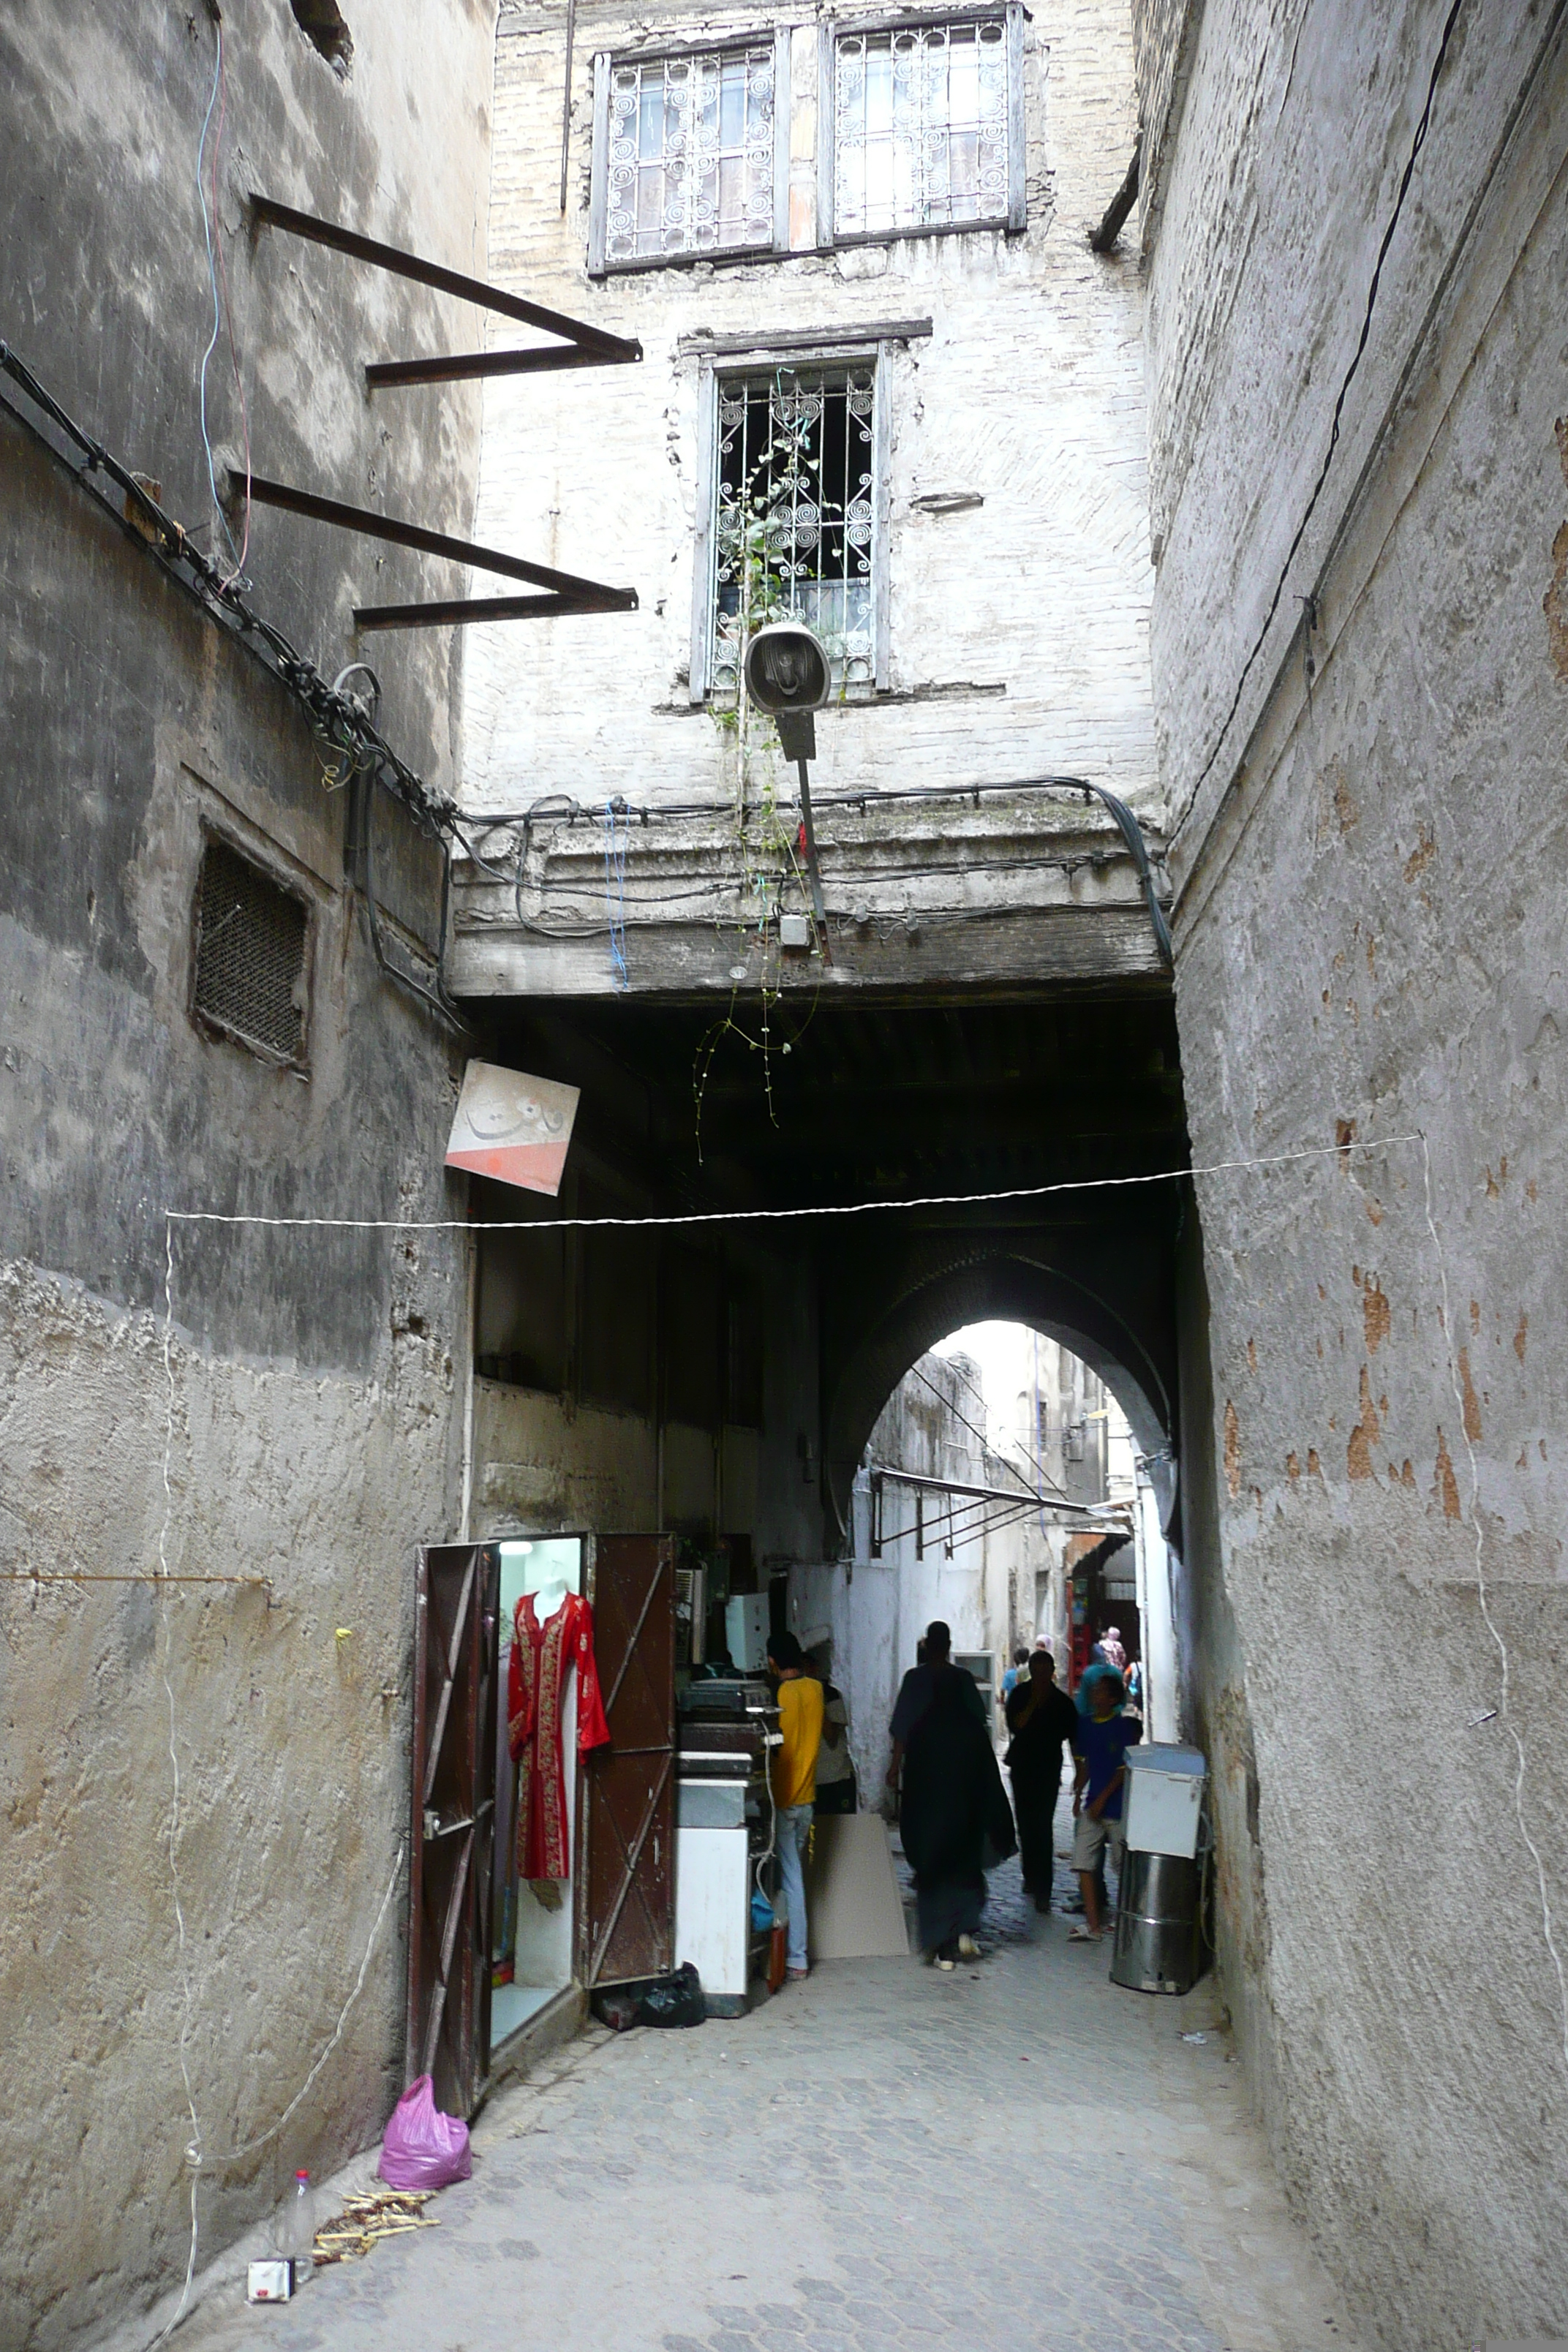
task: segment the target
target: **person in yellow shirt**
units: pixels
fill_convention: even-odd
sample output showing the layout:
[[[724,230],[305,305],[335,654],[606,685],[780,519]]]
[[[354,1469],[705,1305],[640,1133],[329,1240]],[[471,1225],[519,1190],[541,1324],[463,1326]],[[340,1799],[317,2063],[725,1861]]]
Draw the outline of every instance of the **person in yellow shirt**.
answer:
[[[776,1681],[782,1744],[774,1752],[772,1773],[781,1881],[788,1909],[786,1974],[791,1979],[804,1979],[808,1971],[807,1928],[803,1863],[814,1816],[816,1764],[824,1719],[824,1695],[821,1684],[805,1671],[804,1654],[796,1637],[785,1631],[769,1636],[768,1669]]]

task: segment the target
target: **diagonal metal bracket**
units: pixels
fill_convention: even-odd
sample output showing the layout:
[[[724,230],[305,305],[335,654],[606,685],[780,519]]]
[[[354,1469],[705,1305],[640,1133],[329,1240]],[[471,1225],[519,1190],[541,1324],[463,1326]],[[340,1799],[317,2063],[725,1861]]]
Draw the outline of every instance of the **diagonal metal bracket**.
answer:
[[[527,583],[548,593],[529,598],[465,599],[356,608],[355,624],[363,628],[434,625],[444,623],[637,610],[636,591],[616,589],[418,526],[232,468],[227,476],[231,494],[338,527]]]
[[[562,338],[560,343],[515,352],[469,353],[370,363],[364,373],[372,389],[452,380],[637,362],[643,358],[642,345],[378,241],[252,191],[247,203],[253,222],[342,253],[363,263],[405,278]]]

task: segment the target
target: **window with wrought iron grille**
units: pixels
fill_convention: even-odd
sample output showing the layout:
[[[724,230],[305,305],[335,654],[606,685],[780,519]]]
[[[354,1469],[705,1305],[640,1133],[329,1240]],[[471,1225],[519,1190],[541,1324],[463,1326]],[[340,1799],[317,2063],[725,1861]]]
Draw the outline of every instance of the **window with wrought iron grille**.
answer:
[[[985,226],[1022,229],[1026,222],[1022,11],[1016,5],[993,16],[913,22],[886,29],[824,29],[820,78],[826,99],[820,232],[825,243]]]
[[[876,367],[869,362],[813,368],[783,366],[716,379],[712,485],[705,609],[699,614],[699,682],[721,697],[734,693],[745,642],[755,628],[785,617],[798,617],[823,639],[839,682],[871,683],[878,669],[877,608],[879,490]]]
[[[596,59],[595,130],[590,218],[590,268],[597,272],[787,245],[788,32],[752,44],[695,53]]]
[[[226,842],[209,836],[202,858],[195,901],[192,1012],[200,1025],[234,1040],[267,1060],[300,1068],[307,1059],[308,964],[310,920],[309,907],[299,895]]]

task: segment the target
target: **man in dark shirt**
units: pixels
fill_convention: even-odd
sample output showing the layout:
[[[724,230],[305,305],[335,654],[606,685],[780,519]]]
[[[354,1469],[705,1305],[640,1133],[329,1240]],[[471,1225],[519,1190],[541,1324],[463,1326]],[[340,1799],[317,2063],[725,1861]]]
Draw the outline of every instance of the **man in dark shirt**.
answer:
[[[1126,1748],[1141,1740],[1142,1726],[1121,1713],[1125,1694],[1121,1677],[1107,1668],[1091,1683],[1089,1715],[1078,1715],[1073,1742],[1076,1756],[1074,1806],[1076,1820],[1072,1862],[1082,1889],[1086,1920],[1071,1929],[1068,1940],[1099,1940],[1102,1932],[1098,1876],[1100,1858],[1107,1849],[1120,1876],[1124,1843],[1123,1800]]]
[[[1012,1736],[1005,1759],[1011,1777],[1026,1893],[1033,1896],[1038,1913],[1049,1912],[1053,1878],[1054,1816],[1061,1785],[1064,1746],[1072,1743],[1078,1721],[1077,1708],[1055,1683],[1055,1662],[1050,1651],[1037,1650],[1029,1661],[1028,1680],[1019,1682],[1006,1700],[1007,1727]]]
[[[890,1764],[886,1778],[889,1790],[897,1792],[905,1752],[912,1731],[930,1707],[942,1677],[956,1676],[954,1686],[964,1707],[989,1729],[985,1703],[973,1676],[951,1664],[951,1630],[943,1621],[932,1621],[923,1639],[921,1661],[905,1674],[889,1727],[892,1743]]]

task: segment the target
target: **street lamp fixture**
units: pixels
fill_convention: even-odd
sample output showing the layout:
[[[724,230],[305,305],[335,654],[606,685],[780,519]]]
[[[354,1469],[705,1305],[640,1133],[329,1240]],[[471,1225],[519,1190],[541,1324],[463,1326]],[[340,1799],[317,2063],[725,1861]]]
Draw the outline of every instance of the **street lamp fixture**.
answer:
[[[809,784],[809,762],[816,755],[814,712],[828,702],[831,688],[831,667],[826,651],[814,633],[796,622],[768,624],[751,637],[743,658],[746,690],[754,706],[775,719],[783,753],[797,766],[807,873],[816,932],[825,966],[832,962],[816,843]]]

